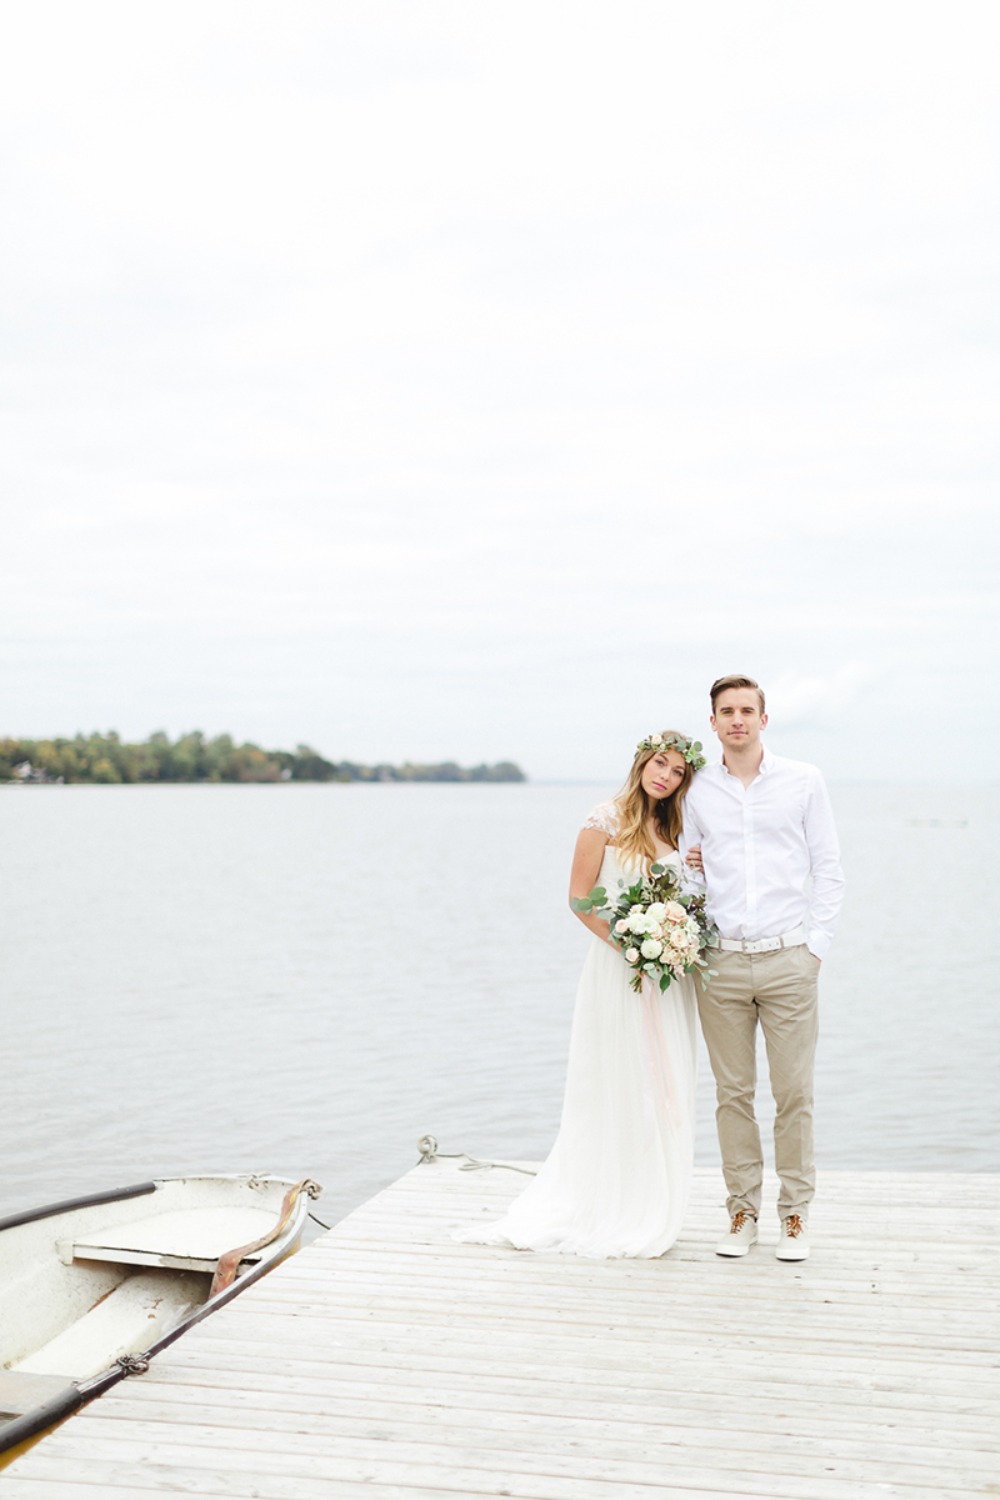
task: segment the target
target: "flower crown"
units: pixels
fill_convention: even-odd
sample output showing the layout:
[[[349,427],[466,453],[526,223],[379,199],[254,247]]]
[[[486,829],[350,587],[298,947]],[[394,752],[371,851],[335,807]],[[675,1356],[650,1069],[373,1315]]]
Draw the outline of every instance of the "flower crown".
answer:
[[[657,733],[646,737],[638,743],[637,752],[650,751],[657,753],[673,750],[682,755],[687,764],[697,771],[702,769],[708,763],[702,751],[702,742],[691,740],[679,734],[669,734],[665,735]]]

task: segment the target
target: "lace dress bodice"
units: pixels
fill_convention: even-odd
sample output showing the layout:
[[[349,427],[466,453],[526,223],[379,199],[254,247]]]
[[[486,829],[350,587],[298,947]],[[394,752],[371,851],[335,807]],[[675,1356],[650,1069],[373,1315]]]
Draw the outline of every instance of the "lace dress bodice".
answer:
[[[610,896],[616,895],[618,890],[617,882],[620,878],[628,883],[634,882],[642,872],[634,867],[626,869],[620,862],[615,841],[619,825],[618,809],[612,800],[597,805],[588,815],[583,824],[583,828],[600,830],[608,835],[610,842],[606,846],[597,882],[607,890]],[[678,850],[672,850],[657,856],[657,863],[672,866],[683,875],[683,865]]]

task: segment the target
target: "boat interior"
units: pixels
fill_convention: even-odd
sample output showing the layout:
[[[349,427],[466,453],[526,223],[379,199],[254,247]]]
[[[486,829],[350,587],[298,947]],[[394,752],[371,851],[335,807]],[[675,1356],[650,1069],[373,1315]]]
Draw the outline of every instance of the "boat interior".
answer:
[[[93,1378],[122,1356],[143,1353],[207,1301],[219,1260],[236,1247],[249,1246],[273,1228],[286,1183],[241,1179],[176,1179],[131,1190],[131,1196],[56,1210],[0,1230],[0,1421],[28,1412],[67,1388]],[[249,1250],[239,1263],[244,1274],[264,1252]]]

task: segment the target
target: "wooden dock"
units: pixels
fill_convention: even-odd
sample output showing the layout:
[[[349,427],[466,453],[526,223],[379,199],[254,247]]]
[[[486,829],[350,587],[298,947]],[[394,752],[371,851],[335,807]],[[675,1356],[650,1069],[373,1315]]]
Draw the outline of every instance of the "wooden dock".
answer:
[[[778,1222],[765,1213],[760,1244],[743,1261],[720,1260],[712,1251],[725,1219],[720,1175],[700,1170],[683,1238],[662,1260],[600,1262],[455,1244],[450,1230],[497,1213],[525,1180],[509,1170],[462,1172],[454,1160],[423,1163],[156,1359],[148,1374],[132,1377],[73,1417],[0,1475],[0,1500],[139,1500],[159,1493],[273,1500],[443,1500],[457,1496],[509,1496],[521,1500],[732,1500],[752,1496],[775,1500],[941,1500],[1000,1495],[1000,1176],[823,1173],[812,1222],[813,1254],[807,1263],[783,1264],[773,1258]]]

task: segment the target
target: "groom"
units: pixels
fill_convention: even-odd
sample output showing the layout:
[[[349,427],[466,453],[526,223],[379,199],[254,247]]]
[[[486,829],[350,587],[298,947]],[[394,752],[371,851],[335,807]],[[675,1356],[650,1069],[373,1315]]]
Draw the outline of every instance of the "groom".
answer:
[[[764,693],[752,678],[732,674],[718,679],[711,688],[711,725],[722,745],[723,758],[697,774],[685,800],[683,850],[701,844],[709,911],[720,932],[719,947],[708,955],[716,975],[698,999],[702,1026],[717,1087],[717,1124],[728,1196],[729,1230],[715,1248],[720,1256],[744,1256],[756,1241],[763,1167],[760,1133],[754,1113],[757,1025],[763,1031],[776,1110],[774,1130],[776,1172],[780,1178],[778,1259],[798,1262],[808,1257],[807,1216],[815,1188],[812,1118],[819,967],[831,943],[844,886],[832,813],[822,774],[813,766],[773,755],[760,741],[767,722]]]

